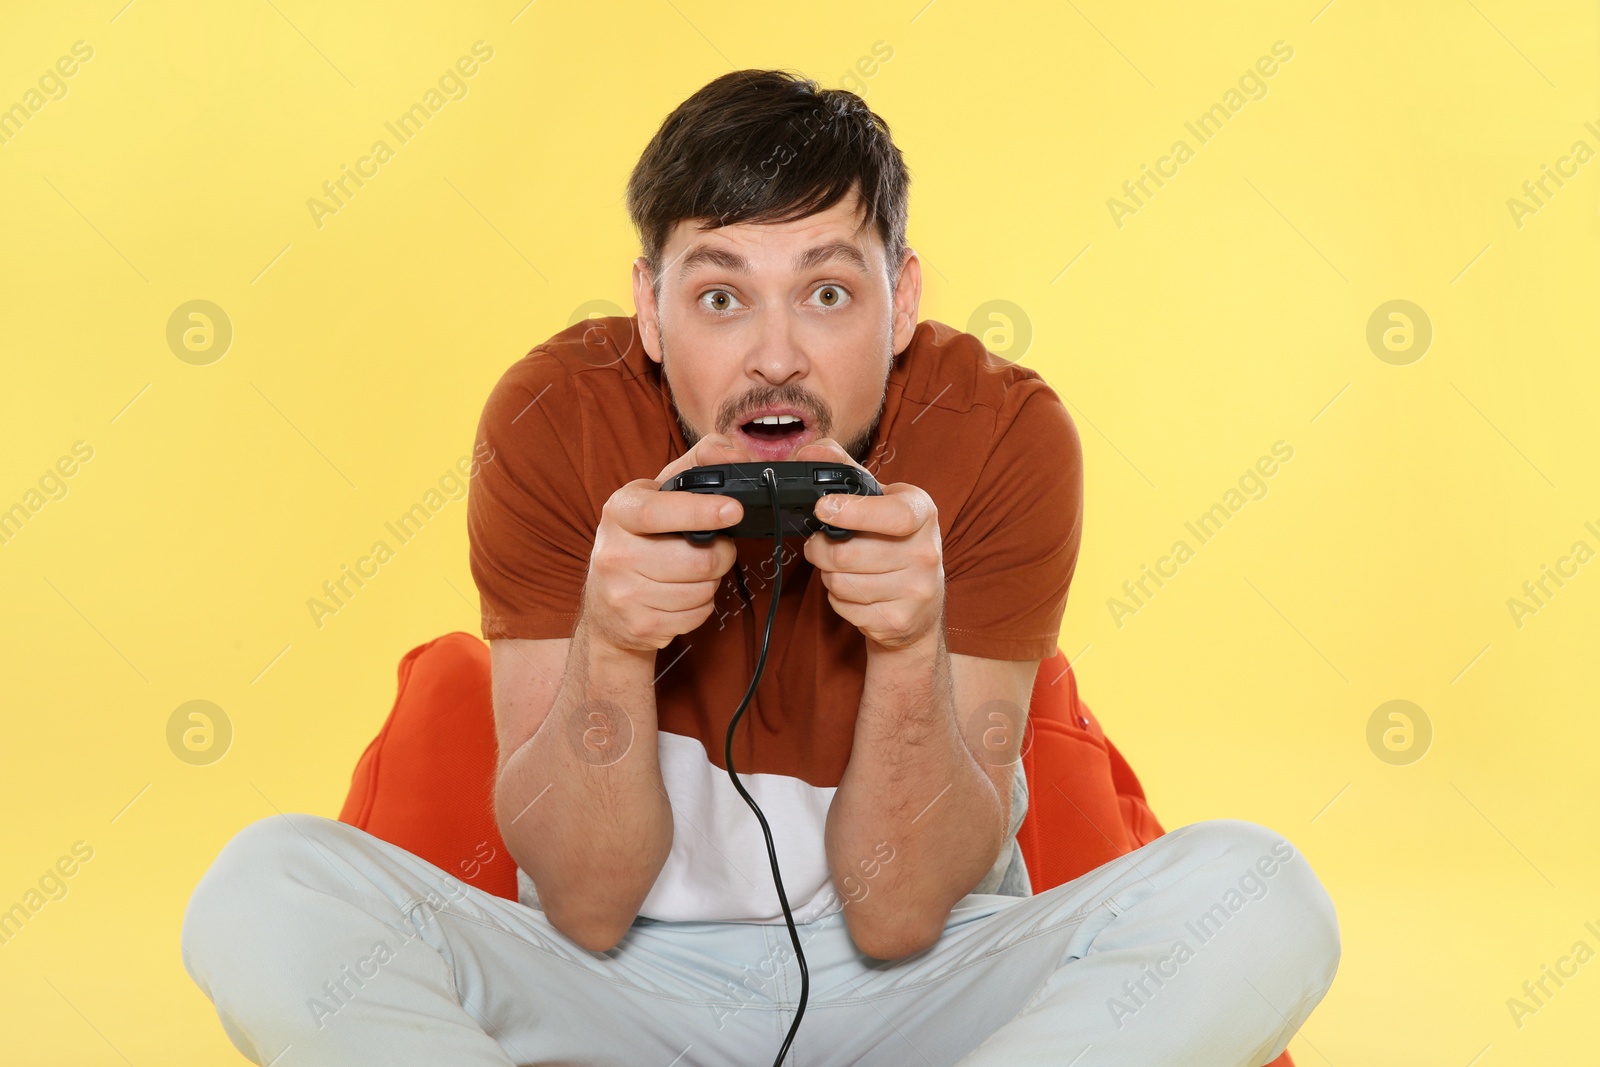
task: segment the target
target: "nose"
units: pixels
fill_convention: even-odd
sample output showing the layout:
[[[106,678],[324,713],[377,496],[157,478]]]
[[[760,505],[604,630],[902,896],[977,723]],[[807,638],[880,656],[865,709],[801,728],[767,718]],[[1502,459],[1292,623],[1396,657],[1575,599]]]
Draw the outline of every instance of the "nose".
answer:
[[[786,308],[763,310],[747,361],[747,373],[763,378],[771,385],[782,385],[797,377],[803,377],[809,368],[809,361],[802,346],[793,315]]]

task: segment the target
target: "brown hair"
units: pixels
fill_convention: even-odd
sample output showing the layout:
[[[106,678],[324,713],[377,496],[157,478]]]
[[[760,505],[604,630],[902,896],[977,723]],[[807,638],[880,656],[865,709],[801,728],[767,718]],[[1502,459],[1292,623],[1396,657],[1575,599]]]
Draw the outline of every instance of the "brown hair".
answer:
[[[896,280],[905,243],[909,174],[887,124],[853,92],[819,88],[817,81],[781,70],[740,70],[717,77],[685,100],[666,118],[636,164],[627,186],[626,201],[659,295],[662,249],[675,223],[694,218],[710,229],[741,222],[786,222],[827,210],[855,187],[865,209],[862,225],[875,225],[886,249],[891,283]]]

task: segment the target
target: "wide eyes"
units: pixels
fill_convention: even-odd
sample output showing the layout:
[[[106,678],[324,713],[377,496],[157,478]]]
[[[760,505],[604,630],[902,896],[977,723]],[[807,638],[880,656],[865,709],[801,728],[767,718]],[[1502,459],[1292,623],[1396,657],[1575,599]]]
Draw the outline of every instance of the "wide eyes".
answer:
[[[719,314],[728,313],[742,306],[734,295],[726,290],[714,289],[702,294],[700,301],[706,309]],[[849,303],[851,297],[847,290],[838,285],[829,283],[818,286],[811,294],[819,305],[828,308],[842,307]]]
[[[710,310],[721,312],[730,311],[737,301],[732,294],[724,290],[712,290],[702,296],[702,301],[709,299],[710,303],[706,305]]]
[[[839,286],[828,284],[819,287],[814,293],[823,305],[829,307],[836,307],[841,306],[848,301],[848,294]]]

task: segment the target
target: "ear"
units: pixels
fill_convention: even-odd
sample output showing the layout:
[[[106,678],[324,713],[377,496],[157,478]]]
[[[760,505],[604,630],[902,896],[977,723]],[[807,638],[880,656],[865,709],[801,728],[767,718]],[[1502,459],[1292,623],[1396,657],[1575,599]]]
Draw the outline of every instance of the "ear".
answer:
[[[633,261],[632,272],[633,292],[642,344],[648,356],[658,364],[662,361],[660,342],[659,310],[652,284],[652,277],[647,259],[642,255]]]
[[[896,354],[903,352],[909,344],[917,325],[922,281],[920,267],[920,261],[914,249],[907,245],[903,253],[901,269],[893,296],[893,324],[892,347]]]

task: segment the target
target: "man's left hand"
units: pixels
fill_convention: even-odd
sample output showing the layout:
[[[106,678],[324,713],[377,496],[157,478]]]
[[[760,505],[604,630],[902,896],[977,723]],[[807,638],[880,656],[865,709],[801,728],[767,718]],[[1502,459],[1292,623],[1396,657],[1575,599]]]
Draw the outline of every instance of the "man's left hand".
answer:
[[[803,554],[822,574],[834,611],[858,628],[873,643],[887,650],[903,649],[927,640],[943,622],[944,590],[941,537],[934,500],[922,489],[905,481],[882,485],[882,497],[833,493],[817,500],[816,519],[855,532],[851,538],[836,542],[820,531],[807,538]],[[848,463],[864,471],[834,439],[822,438],[794,452],[792,460]]]

